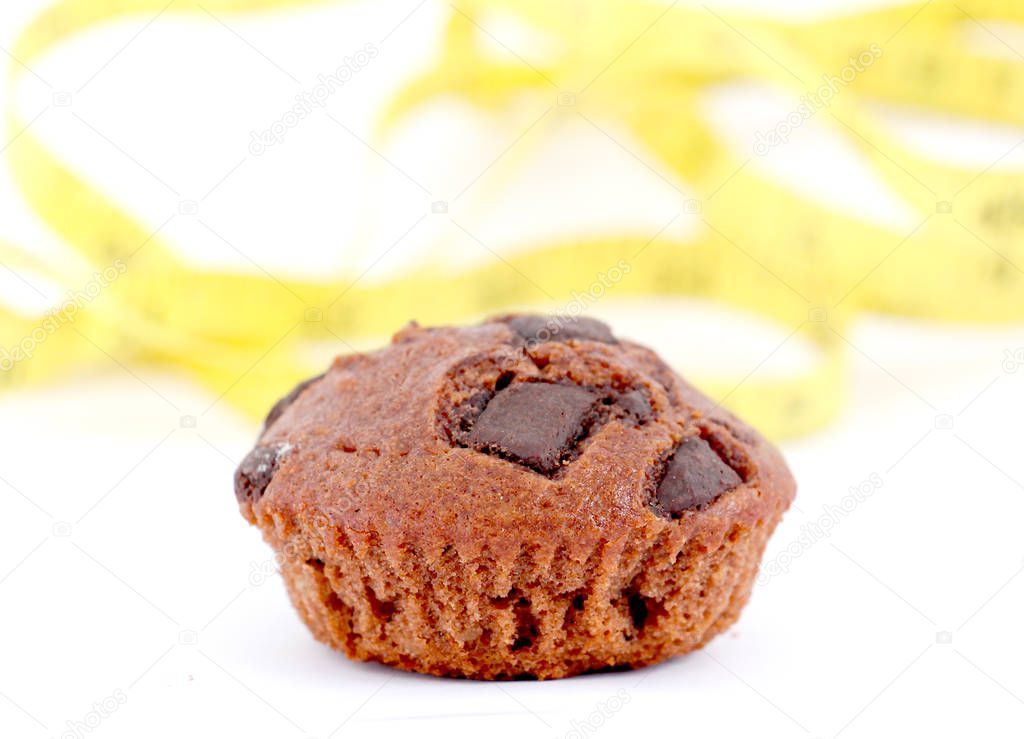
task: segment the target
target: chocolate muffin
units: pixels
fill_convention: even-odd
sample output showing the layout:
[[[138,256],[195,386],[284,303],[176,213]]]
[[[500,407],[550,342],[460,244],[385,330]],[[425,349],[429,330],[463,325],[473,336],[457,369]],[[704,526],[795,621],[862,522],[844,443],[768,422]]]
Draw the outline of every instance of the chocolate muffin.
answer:
[[[275,550],[292,602],[316,638],[352,657],[430,674],[491,679],[563,677],[591,671],[647,665],[700,647],[735,621],[750,594],[765,543],[795,494],[795,484],[780,455],[759,434],[686,383],[649,349],[614,337],[607,326],[593,319],[515,315],[466,328],[407,326],[380,352],[339,357],[325,374],[301,384],[272,409],[256,447],[235,472],[235,492],[242,512]]]

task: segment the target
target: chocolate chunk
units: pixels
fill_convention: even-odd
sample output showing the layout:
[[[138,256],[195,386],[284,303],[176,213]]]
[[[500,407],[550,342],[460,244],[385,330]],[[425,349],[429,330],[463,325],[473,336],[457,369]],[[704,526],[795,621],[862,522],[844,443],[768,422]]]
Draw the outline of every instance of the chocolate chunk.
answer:
[[[467,432],[471,427],[473,422],[481,413],[491,398],[491,394],[485,391],[477,391],[470,396],[463,404],[456,409],[453,418],[457,432]]]
[[[724,492],[742,483],[740,476],[719,457],[703,439],[693,437],[683,441],[669,461],[665,474],[658,487],[656,497],[659,507],[666,513],[675,515],[713,500]]]
[[[644,423],[650,420],[653,416],[653,412],[650,403],[644,394],[638,390],[632,390],[621,395],[616,402],[619,407],[626,416],[633,419],[638,423]]]
[[[618,343],[607,324],[594,319],[585,317],[558,316],[520,315],[508,319],[504,322],[531,344],[542,343],[549,341],[567,341],[571,339],[589,340],[612,344]]]
[[[306,389],[318,380],[325,376],[326,372],[310,378],[298,384],[286,395],[277,401],[268,414],[264,422],[264,428],[267,428],[275,422],[284,412],[301,394]]]
[[[468,436],[469,443],[476,449],[501,455],[545,473],[550,473],[557,469],[578,440],[584,435],[593,415],[592,411],[599,397],[591,391],[572,385],[532,382],[520,382],[512,385],[494,396],[480,415]]]
[[[265,446],[257,446],[248,454],[235,471],[234,481],[236,498],[240,502],[246,501],[255,502],[261,498],[269,485],[279,465],[281,459],[292,447],[284,442],[275,445]]]

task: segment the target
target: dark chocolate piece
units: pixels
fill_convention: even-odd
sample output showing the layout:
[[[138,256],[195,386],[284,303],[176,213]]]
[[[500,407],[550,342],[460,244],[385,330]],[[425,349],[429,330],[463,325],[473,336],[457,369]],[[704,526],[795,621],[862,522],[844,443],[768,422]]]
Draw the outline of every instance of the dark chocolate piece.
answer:
[[[641,424],[646,422],[652,419],[654,414],[649,401],[645,395],[639,390],[631,390],[621,395],[615,402],[626,416]]]
[[[236,498],[239,502],[248,501],[253,503],[258,501],[264,494],[278,468],[281,459],[291,448],[289,444],[282,443],[266,446],[257,446],[248,454],[235,471],[234,482]]]
[[[739,485],[742,481],[739,475],[725,463],[703,439],[691,437],[682,442],[669,461],[664,476],[659,484],[656,495],[657,504],[665,513],[675,515],[713,500],[723,493]]]
[[[469,444],[479,450],[498,454],[531,467],[543,473],[551,473],[559,467],[575,444],[586,432],[598,396],[591,391],[572,385],[533,382],[515,383],[494,396],[480,415],[468,436]]]
[[[504,322],[508,325],[530,344],[544,343],[550,341],[567,341],[571,339],[581,339],[613,344],[618,343],[609,327],[601,321],[586,317],[525,315],[511,317]]]

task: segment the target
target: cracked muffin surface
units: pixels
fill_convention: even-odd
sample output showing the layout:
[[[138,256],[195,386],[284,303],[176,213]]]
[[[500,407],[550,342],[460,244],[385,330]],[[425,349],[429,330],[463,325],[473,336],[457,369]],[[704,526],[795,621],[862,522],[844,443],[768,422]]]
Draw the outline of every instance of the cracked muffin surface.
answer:
[[[595,670],[643,666],[699,647],[734,622],[750,594],[765,542],[795,494],[795,484],[778,452],[755,431],[687,384],[648,348],[615,338],[608,326],[592,319],[513,314],[468,327],[406,327],[380,352],[339,357],[325,374],[304,382],[273,407],[257,445],[236,470],[234,490],[243,514],[275,549],[292,602],[315,637],[350,656],[425,673],[491,679],[562,677]]]

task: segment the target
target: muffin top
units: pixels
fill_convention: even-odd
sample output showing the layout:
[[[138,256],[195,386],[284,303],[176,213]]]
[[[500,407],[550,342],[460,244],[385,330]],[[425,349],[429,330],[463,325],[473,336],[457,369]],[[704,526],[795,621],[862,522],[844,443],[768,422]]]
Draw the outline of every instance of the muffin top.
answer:
[[[424,328],[412,323],[395,335],[390,346],[374,353],[339,356],[325,374],[300,384],[271,410],[258,443],[236,472],[235,490],[244,515],[286,538],[298,532],[322,538],[327,548],[336,532],[357,532],[390,550],[412,550],[429,563],[453,547],[465,562],[487,550],[492,556],[513,556],[526,544],[587,556],[597,542],[649,540],[660,535],[706,539],[710,545],[736,526],[752,528],[789,504],[796,487],[780,456],[758,433],[687,384],[650,349],[615,337],[606,325],[590,318],[513,315],[493,318],[477,326]]]

